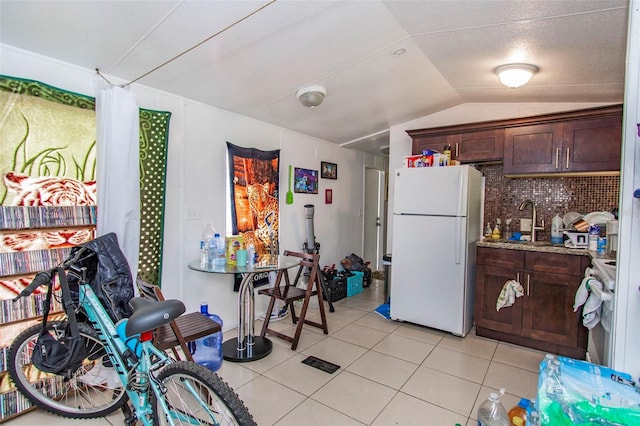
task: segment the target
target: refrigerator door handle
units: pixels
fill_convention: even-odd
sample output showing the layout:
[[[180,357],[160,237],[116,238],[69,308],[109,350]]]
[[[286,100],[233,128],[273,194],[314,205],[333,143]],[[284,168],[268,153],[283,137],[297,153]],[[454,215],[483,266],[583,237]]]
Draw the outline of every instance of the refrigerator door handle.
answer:
[[[455,232],[454,238],[455,244],[454,242],[455,257],[454,255],[455,260],[455,264],[460,264],[462,259],[462,242],[461,244],[462,236],[462,227],[463,225],[461,217],[456,217]]]
[[[458,176],[458,189],[456,211],[456,216],[466,215],[467,214],[463,214],[462,210],[464,193],[464,175],[461,171]]]

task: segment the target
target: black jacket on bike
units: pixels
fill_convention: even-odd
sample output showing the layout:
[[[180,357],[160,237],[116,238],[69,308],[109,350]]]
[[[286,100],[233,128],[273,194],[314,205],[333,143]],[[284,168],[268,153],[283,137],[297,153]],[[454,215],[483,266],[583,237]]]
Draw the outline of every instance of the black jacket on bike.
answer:
[[[114,322],[130,316],[132,312],[129,302],[134,295],[133,281],[127,259],[121,250],[115,233],[108,233],[84,244],[72,248],[71,257],[79,250],[84,248],[89,250],[86,256],[82,256],[76,266],[80,268],[87,267],[87,280]],[[74,288],[78,281],[70,273],[69,284],[76,300],[78,295]]]

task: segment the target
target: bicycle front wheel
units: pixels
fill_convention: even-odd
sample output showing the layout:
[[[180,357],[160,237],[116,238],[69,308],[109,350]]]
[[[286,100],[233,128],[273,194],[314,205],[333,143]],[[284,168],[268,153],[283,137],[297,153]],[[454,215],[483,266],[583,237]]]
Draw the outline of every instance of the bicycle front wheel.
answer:
[[[155,401],[155,411],[156,420],[159,425],[173,424],[180,425],[184,424],[217,425],[256,425],[254,419],[238,396],[218,375],[204,367],[193,362],[179,361],[166,366],[160,373],[158,377],[164,387],[164,393],[162,397],[166,410],[162,407],[160,401]]]
[[[87,349],[87,355],[82,364],[69,380],[61,376],[40,371],[31,362],[33,350],[42,328],[40,324],[28,328],[16,337],[9,350],[7,363],[10,376],[17,387],[34,405],[57,415],[73,418],[93,418],[105,416],[120,408],[126,400],[127,395],[123,386],[109,359],[105,348],[93,328],[86,324],[79,322],[80,335],[84,341]],[[65,323],[58,321],[47,322],[47,328],[52,335],[59,338],[65,333]]]

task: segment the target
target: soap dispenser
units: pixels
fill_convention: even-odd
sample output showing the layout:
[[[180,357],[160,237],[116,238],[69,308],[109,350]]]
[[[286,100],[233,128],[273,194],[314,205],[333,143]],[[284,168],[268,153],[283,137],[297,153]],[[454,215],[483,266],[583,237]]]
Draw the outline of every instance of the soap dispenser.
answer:
[[[491,222],[488,222],[485,228],[484,232],[484,236],[490,238],[492,235],[492,229],[490,223]]]
[[[513,219],[509,218],[505,220],[505,224],[504,237],[505,239],[510,240],[512,236],[511,228],[511,224],[512,220]]]
[[[491,239],[494,240],[498,240],[501,238],[501,234],[500,227],[499,228],[500,223],[499,218],[491,234]]]

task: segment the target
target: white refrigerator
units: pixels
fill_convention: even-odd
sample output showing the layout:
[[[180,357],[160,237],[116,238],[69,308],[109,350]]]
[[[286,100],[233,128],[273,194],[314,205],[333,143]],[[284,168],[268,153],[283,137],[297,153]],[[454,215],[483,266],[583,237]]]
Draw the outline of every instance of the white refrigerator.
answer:
[[[483,180],[481,173],[471,166],[450,166],[446,167],[406,168],[396,170],[393,206],[392,262],[391,275],[390,314],[392,319],[414,323],[453,333],[465,337],[473,323],[473,305],[475,282],[475,268],[476,244],[481,234]]]

